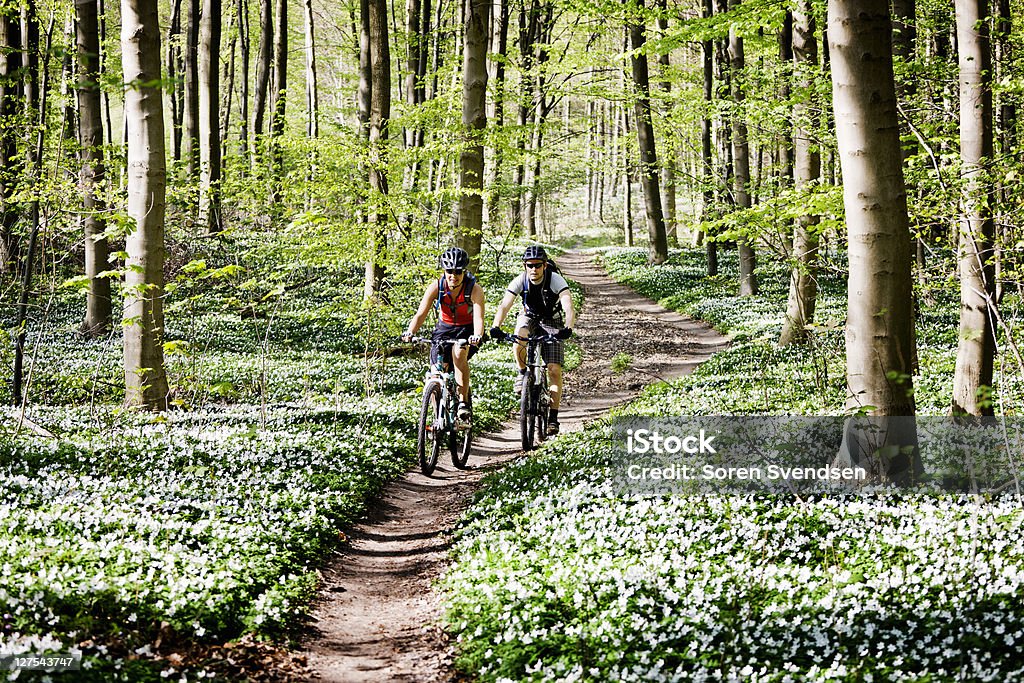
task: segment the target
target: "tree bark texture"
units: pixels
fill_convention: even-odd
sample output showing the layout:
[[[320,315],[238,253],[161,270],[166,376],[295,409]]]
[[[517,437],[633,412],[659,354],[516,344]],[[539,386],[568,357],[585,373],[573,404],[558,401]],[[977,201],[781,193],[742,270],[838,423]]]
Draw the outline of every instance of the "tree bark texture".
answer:
[[[664,145],[665,152],[661,170],[661,184],[663,204],[663,214],[665,223],[667,243],[673,247],[678,246],[677,225],[677,194],[675,181],[676,151],[670,135]],[[666,52],[659,55],[658,61],[660,66],[661,76],[660,84],[665,96],[664,110],[666,115],[671,114],[671,105],[669,97],[671,92],[670,65],[670,54]],[[665,36],[668,30],[668,20],[662,15],[657,21],[660,35]],[[667,11],[667,0],[659,0],[658,5],[662,11]]]
[[[462,122],[466,144],[460,156],[459,224],[455,242],[470,255],[470,269],[476,272],[479,268],[479,256],[482,237],[484,152],[483,137],[487,122],[486,103],[488,74],[487,61],[489,26],[492,0],[465,0],[468,4],[468,13],[466,17],[464,45]]]
[[[163,283],[165,190],[166,171],[163,112],[160,83],[161,74],[158,5],[157,0],[121,0],[122,23],[121,42],[128,138],[127,153],[128,190],[127,212],[134,223],[134,230],[126,237],[125,310],[124,350],[126,401],[128,405],[160,410],[166,409],[168,390],[163,361]]]
[[[200,28],[200,40],[198,73],[199,83],[198,94],[199,116],[199,207],[198,222],[201,230],[210,235],[219,233],[222,229],[220,203],[221,163],[220,113],[221,0],[204,0]]]
[[[200,133],[199,90],[199,39],[202,7],[201,0],[187,0],[189,9],[184,50],[184,125],[182,154],[187,162],[188,175],[190,179],[197,178],[200,164],[199,153],[200,144],[199,137]]]
[[[21,77],[22,65],[20,18],[11,8],[7,14],[0,14],[0,269],[13,273],[17,250],[14,228],[20,216],[20,210],[13,200],[18,188],[18,183],[24,171],[24,158],[19,154],[18,143],[23,127],[20,123],[23,92],[23,82]]]
[[[388,212],[386,208],[388,190],[386,149],[390,114],[391,80],[389,39],[387,21],[387,6],[385,0],[368,0],[369,54],[369,63],[371,79],[371,91],[369,101],[369,147],[370,153],[369,182],[371,191],[369,219],[369,256],[366,266],[364,286],[364,299],[369,300],[379,298],[385,272],[384,267],[388,221]]]
[[[178,75],[181,64],[179,38],[181,31],[181,0],[173,0],[171,7],[171,14],[167,33],[166,54],[166,69],[167,79],[170,84],[167,90],[170,102],[171,128],[172,157],[174,161],[180,161],[182,140],[181,91],[178,84]]]
[[[779,342],[783,346],[804,341],[806,337],[806,326],[813,321],[817,295],[817,261],[819,241],[816,231],[819,217],[815,215],[806,215],[798,217],[792,253],[793,265],[786,314]],[[794,131],[793,135],[795,184],[796,188],[805,190],[820,177],[820,156],[816,141],[818,128],[816,110],[809,98],[801,96],[793,107]],[[810,0],[799,0],[793,15],[793,36],[794,72],[799,80],[797,88],[806,93],[813,88],[818,66],[818,55],[815,22]]]
[[[271,205],[276,208],[279,206],[281,190],[285,175],[283,149],[282,143],[286,121],[288,41],[288,0],[277,0],[275,23],[274,74],[274,108],[270,131],[272,168],[271,173],[271,190],[270,195]]]
[[[995,200],[994,187],[987,168],[993,157],[993,130],[992,69],[987,3],[983,0],[956,0],[956,17],[960,79],[960,135],[963,190],[959,242],[959,262],[961,302],[958,345],[953,392],[953,414],[992,415],[993,409],[987,393],[992,387],[995,345],[994,334],[995,279],[993,254],[995,230],[992,210]]]
[[[704,108],[702,116],[701,143],[702,179],[703,183],[702,196],[702,221],[710,221],[714,214],[714,197],[715,173],[712,149],[712,119],[711,115],[714,95],[714,56],[712,40],[704,40],[702,46],[703,86]],[[718,275],[717,243],[711,238],[706,239],[707,271],[709,276]],[[713,15],[714,9],[713,0],[703,0],[702,17],[709,20]]]
[[[83,198],[83,212],[85,263],[85,274],[89,279],[85,316],[80,330],[90,336],[98,336],[109,331],[112,324],[111,284],[109,277],[99,277],[99,274],[109,269],[109,244],[103,234],[106,227],[103,193],[105,182],[102,107],[99,84],[99,52],[100,44],[96,0],[76,0],[77,27],[79,144],[81,152],[80,186]]]
[[[746,123],[743,107],[745,96],[743,85],[744,67],[744,52],[743,39],[734,28],[730,28],[728,47],[731,70],[732,97],[737,114],[732,123],[732,142],[735,204],[739,210],[751,208],[749,148]],[[750,239],[746,237],[740,237],[737,241],[739,256],[739,296],[752,296],[757,294],[758,289],[755,271],[756,257]]]
[[[907,416],[915,413],[911,374],[913,313],[912,308],[910,239],[891,55],[889,9],[887,0],[829,0],[828,28],[838,149],[844,183],[843,192],[849,244],[848,318],[846,328],[848,410],[884,416]]]
[[[649,241],[649,260],[656,264],[664,263],[668,257],[666,232],[659,185],[659,168],[657,159],[655,138],[651,116],[649,71],[647,54],[642,51],[646,40],[646,31],[642,17],[637,17],[630,25],[630,39],[632,50],[631,62],[633,82],[636,88],[635,115],[639,151],[640,177],[644,195]],[[638,6],[643,9],[643,0],[639,0]]]
[[[241,63],[241,70],[239,104],[240,111],[239,134],[239,145],[240,151],[243,155],[248,154],[249,146],[249,131],[250,65],[251,44],[249,27],[248,0],[238,0],[239,28],[239,55]],[[239,167],[240,172],[245,167]]]
[[[274,0],[261,0],[260,11],[260,38],[259,43],[253,95],[253,120],[251,132],[252,138],[252,159],[255,166],[257,156],[258,138],[265,133],[266,112],[269,99],[269,91],[270,75],[272,70],[274,50]]]

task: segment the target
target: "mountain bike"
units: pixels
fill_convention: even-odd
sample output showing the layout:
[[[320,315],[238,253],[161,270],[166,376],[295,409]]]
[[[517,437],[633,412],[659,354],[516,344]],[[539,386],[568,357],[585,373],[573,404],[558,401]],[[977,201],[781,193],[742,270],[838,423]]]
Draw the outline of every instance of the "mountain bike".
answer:
[[[504,340],[512,343],[522,342],[527,344],[526,364],[527,368],[520,397],[520,420],[521,442],[524,451],[531,450],[545,440],[548,424],[548,413],[551,403],[548,387],[547,365],[544,361],[541,350],[543,344],[555,343],[559,340],[549,334],[524,337],[513,334],[507,334]]]
[[[446,368],[443,359],[439,357],[438,361],[432,364],[425,378],[421,410],[418,424],[417,451],[421,471],[428,476],[432,474],[437,464],[442,448],[447,447],[450,452],[452,463],[456,468],[464,469],[467,464],[472,442],[472,425],[459,426],[456,418],[459,396],[453,368]],[[467,339],[438,341],[439,346],[458,348],[468,345]],[[430,338],[412,337],[411,344],[429,345],[433,343]],[[467,405],[472,409],[471,390],[467,397]]]

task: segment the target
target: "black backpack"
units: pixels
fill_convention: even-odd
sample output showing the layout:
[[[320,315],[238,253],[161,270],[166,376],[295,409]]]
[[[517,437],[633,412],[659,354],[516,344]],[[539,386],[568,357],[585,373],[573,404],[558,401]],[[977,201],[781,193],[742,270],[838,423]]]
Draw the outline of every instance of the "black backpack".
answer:
[[[552,259],[548,258],[546,262],[545,273],[544,278],[541,284],[541,293],[545,310],[539,313],[540,317],[547,318],[560,317],[564,312],[562,309],[558,294],[551,291],[550,285],[552,273],[561,273],[560,269]],[[527,304],[527,297],[530,283],[528,277],[524,274],[522,282],[521,296],[523,304],[524,311],[528,311]]]

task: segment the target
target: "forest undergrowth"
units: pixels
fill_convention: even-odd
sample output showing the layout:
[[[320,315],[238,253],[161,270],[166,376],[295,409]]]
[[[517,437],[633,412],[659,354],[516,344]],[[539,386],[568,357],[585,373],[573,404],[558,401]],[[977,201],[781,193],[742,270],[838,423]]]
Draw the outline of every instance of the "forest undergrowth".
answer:
[[[945,491],[935,478],[911,490],[875,485],[853,490],[816,483],[796,492],[740,485],[655,496],[619,487],[609,468],[621,463],[622,434],[615,421],[643,416],[842,415],[844,395],[843,324],[846,290],[841,267],[822,270],[817,325],[807,347],[779,349],[776,344],[784,310],[787,273],[781,266],[761,270],[762,295],[741,300],[735,295],[735,257],[725,254],[721,276],[707,279],[701,251],[676,252],[667,266],[649,267],[642,249],[601,249],[601,259],[612,276],[663,304],[702,319],[731,334],[734,344],[681,380],[649,386],[638,399],[571,439],[554,440],[539,454],[492,475],[463,520],[452,567],[442,582],[449,627],[456,635],[460,666],[485,681],[649,680],[708,681],[1024,681],[1019,653],[1024,633],[1024,515],[1017,483],[993,494]],[[949,402],[956,324],[955,293],[936,291],[923,297],[918,326],[920,365],[916,395],[921,414],[943,415]],[[1019,393],[1020,374],[1003,373],[996,398],[1003,406]],[[938,450],[923,447],[926,473],[940,466]]]

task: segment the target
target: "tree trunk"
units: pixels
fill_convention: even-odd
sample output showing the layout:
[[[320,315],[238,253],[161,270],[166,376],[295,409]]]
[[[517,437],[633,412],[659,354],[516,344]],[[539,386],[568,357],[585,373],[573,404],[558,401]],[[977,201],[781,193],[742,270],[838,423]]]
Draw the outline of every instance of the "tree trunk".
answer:
[[[508,0],[498,0],[498,14],[494,19],[492,32],[495,33],[495,43],[493,50],[498,57],[494,62],[494,108],[493,125],[497,130],[501,131],[504,125],[505,93],[505,58],[507,51],[507,46],[509,15],[509,5]],[[496,145],[493,151],[492,175],[497,189],[489,194],[488,219],[492,224],[496,221],[498,213],[498,204],[502,173],[502,158],[503,145]]]
[[[165,159],[163,112],[160,87],[161,72],[158,9],[156,0],[122,0],[122,58],[124,81],[128,86],[125,92],[125,107],[128,130],[127,160],[128,180],[127,213],[134,222],[134,229],[126,238],[125,310],[124,349],[126,400],[127,405],[159,410],[166,409],[168,390],[163,361],[163,312],[162,308],[164,251]]]
[[[184,54],[184,129],[182,154],[187,162],[188,179],[195,179],[198,175],[200,162],[200,126],[199,81],[199,40],[201,17],[201,0],[188,0],[189,9]]]
[[[793,70],[793,11],[786,10],[783,25],[778,36],[780,66],[782,74],[779,80],[779,101],[785,106],[791,102],[791,82]],[[783,124],[779,140],[777,174],[779,191],[792,186],[794,155],[792,131]],[[783,223],[781,238],[782,249],[787,256],[792,256],[793,246],[792,225],[787,222]]]
[[[806,340],[806,326],[813,321],[817,290],[817,273],[818,237],[816,232],[819,216],[805,215],[798,218],[792,256],[794,263],[791,275],[786,316],[779,342],[783,346]],[[795,157],[795,184],[797,189],[805,189],[820,177],[820,159],[816,139],[818,128],[816,109],[803,97],[793,106]],[[800,0],[794,12],[793,48],[796,73],[802,92],[811,92],[818,67],[816,29],[810,0]]]
[[[223,170],[224,161],[228,155],[228,141],[230,137],[230,130],[233,106],[236,77],[236,48],[241,31],[241,18],[238,14],[238,8],[235,4],[231,15],[228,32],[230,39],[227,49],[228,60],[223,64],[222,80],[224,87],[221,96],[219,129],[220,155]]]
[[[221,161],[220,120],[220,60],[221,38],[221,0],[204,0],[200,28],[200,42],[198,71],[199,141],[199,207],[198,222],[201,230],[210,235],[218,234],[222,229],[220,203]]]
[[[272,165],[270,202],[275,209],[279,208],[281,189],[285,174],[283,152],[283,136],[286,122],[288,38],[288,0],[277,0],[274,60],[274,113],[271,123],[270,144]]]
[[[24,158],[19,154],[18,145],[21,127],[13,125],[0,126],[0,270],[13,273],[17,247],[13,229],[20,216],[19,208],[13,201],[18,189],[18,183],[24,171]],[[23,96],[20,18],[7,8],[7,14],[0,14],[0,118],[5,121],[16,121],[21,111]]]
[[[873,452],[879,454],[878,474],[898,483],[912,483],[921,470],[914,420],[887,418],[915,415],[912,378],[913,326],[910,238],[890,44],[891,29],[888,0],[828,0],[828,24],[837,142],[842,170],[844,203],[849,245],[848,315],[846,333],[848,411],[881,417],[881,439],[873,439]],[[858,437],[872,438],[868,430],[860,430]]]
[[[888,0],[830,0],[828,17],[836,130],[843,180],[843,193],[849,243],[848,319],[846,328],[848,403],[850,412],[865,411],[872,415],[895,416],[914,415],[911,370],[913,313],[911,303],[911,264],[909,229],[890,48],[890,26]]]
[[[745,116],[742,109],[746,94],[743,88],[744,56],[743,40],[734,27],[729,32],[729,54],[731,66],[732,96],[737,114],[732,123],[733,168],[735,185],[734,194],[737,208],[743,210],[752,207],[749,190],[750,182],[749,149]],[[756,257],[750,239],[746,237],[740,237],[737,241],[739,256],[739,296],[752,296],[757,294],[758,289],[755,271]]]
[[[77,23],[79,140],[81,159],[80,184],[83,197],[85,266],[85,273],[89,280],[86,309],[81,331],[90,336],[98,336],[109,331],[112,324],[111,286],[109,277],[98,277],[108,269],[109,244],[103,234],[106,227],[103,193],[105,182],[102,111],[99,83],[99,53],[100,45],[96,0],[76,0]]]
[[[487,42],[492,0],[467,0],[468,10],[465,26],[463,73],[464,84],[463,91],[462,123],[467,140],[467,144],[460,156],[459,224],[455,242],[470,255],[470,269],[476,272],[479,268],[479,257],[482,236],[484,151],[483,138],[487,122],[486,101],[488,73],[487,64]]]
[[[634,228],[632,210],[632,201],[631,168],[628,139],[628,109],[623,105],[621,113],[621,130],[620,141],[622,145],[622,173],[623,195],[623,225],[625,245],[629,247],[634,246]]]
[[[661,180],[663,204],[663,210],[668,244],[674,247],[678,246],[677,225],[677,205],[675,177],[676,157],[675,143],[669,134],[664,145],[665,153],[661,171]],[[669,96],[671,92],[671,80],[669,75],[670,63],[670,54],[666,52],[659,56],[659,61],[661,72],[661,87],[665,94],[666,101],[664,107],[666,115],[670,113],[671,107]],[[659,33],[663,36],[667,34],[668,28],[668,20],[662,15],[658,20]],[[667,0],[659,0],[659,8],[663,11],[667,11]]]
[[[239,44],[241,65],[240,94],[239,98],[240,116],[239,147],[241,155],[247,155],[249,151],[249,108],[250,48],[251,44],[250,40],[248,6],[248,0],[238,0],[239,26]],[[243,164],[238,167],[241,173],[244,168]]]
[[[256,164],[259,151],[259,137],[265,133],[265,125],[266,111],[269,98],[269,85],[273,62],[274,46],[274,0],[262,0],[260,12],[260,39],[258,51],[256,70],[256,78],[253,96],[253,120],[251,132],[252,138],[252,165]]]
[[[712,151],[712,122],[711,115],[713,103],[714,70],[713,45],[712,40],[704,40],[702,46],[704,112],[702,116],[701,143],[702,178],[703,182],[702,199],[702,221],[708,222],[715,214],[714,197],[715,172]],[[718,275],[717,243],[708,235],[706,240],[707,270],[709,276]],[[703,0],[703,18],[710,19],[713,15],[713,0]]]
[[[664,263],[668,257],[666,232],[659,185],[659,169],[657,160],[655,140],[650,108],[649,75],[647,54],[642,51],[645,41],[645,29],[643,16],[638,16],[630,25],[632,76],[637,92],[635,106],[635,116],[639,150],[640,178],[644,195],[649,241],[649,260],[655,264]],[[643,8],[643,0],[638,0],[638,8]]]
[[[319,103],[318,80],[316,57],[316,48],[314,28],[314,18],[312,6],[312,0],[305,0],[305,41],[306,75],[307,127],[307,134],[311,147],[309,159],[310,166],[307,180],[311,185],[314,181],[316,172],[317,160],[316,142],[319,136]]]
[[[370,74],[371,72],[369,123],[369,144],[370,154],[369,181],[371,193],[370,202],[370,255],[366,265],[364,288],[364,300],[372,300],[380,297],[382,282],[385,274],[384,258],[386,243],[388,214],[385,207],[388,192],[386,151],[391,90],[390,53],[387,20],[387,8],[385,0],[368,0],[367,15]]]
[[[106,25],[105,0],[98,0],[99,25],[100,37],[100,48],[99,69],[101,80],[106,71],[106,64],[107,60],[104,46],[106,45]],[[105,131],[105,139],[112,145],[114,140],[112,128],[112,122],[110,102],[110,95],[103,89],[102,96]]]
[[[166,73],[169,84],[168,93],[170,101],[172,157],[175,162],[180,161],[181,157],[182,131],[180,92],[178,84],[178,77],[179,65],[181,61],[180,48],[178,44],[178,37],[181,31],[181,0],[173,0],[171,7],[171,15],[167,34],[166,55]]]
[[[953,391],[953,414],[993,415],[989,393],[992,385],[995,344],[993,318],[995,288],[993,250],[994,242],[994,222],[992,213],[995,195],[987,166],[993,159],[993,115],[991,59],[987,3],[983,0],[956,0],[956,15],[960,78],[960,134],[963,188],[962,199],[963,212],[959,240],[959,259],[961,302],[958,348]]]

